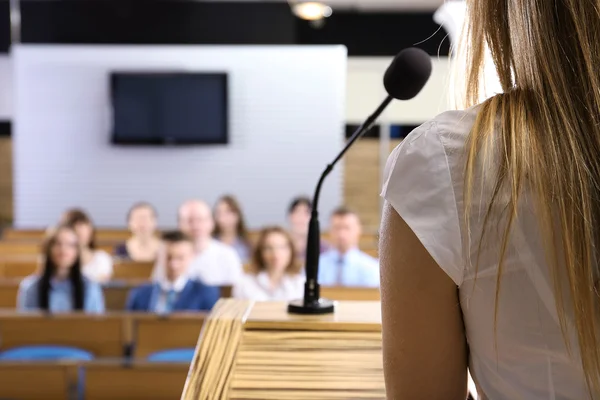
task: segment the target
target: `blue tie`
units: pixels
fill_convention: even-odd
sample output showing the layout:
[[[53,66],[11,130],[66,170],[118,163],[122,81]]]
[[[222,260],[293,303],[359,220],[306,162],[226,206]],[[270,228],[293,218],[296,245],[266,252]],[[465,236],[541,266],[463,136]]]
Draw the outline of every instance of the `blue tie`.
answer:
[[[340,256],[337,261],[337,271],[336,284],[339,286],[343,286],[344,282],[344,256],[340,255]]]
[[[168,313],[172,312],[177,298],[177,292],[174,290],[170,290],[167,292],[166,299],[165,312]]]

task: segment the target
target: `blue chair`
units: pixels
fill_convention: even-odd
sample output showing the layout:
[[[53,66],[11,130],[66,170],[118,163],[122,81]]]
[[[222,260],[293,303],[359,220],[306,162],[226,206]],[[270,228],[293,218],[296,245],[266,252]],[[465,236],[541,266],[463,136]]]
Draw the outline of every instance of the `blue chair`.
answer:
[[[63,346],[41,345],[36,345],[34,346],[25,346],[12,348],[2,352],[0,352],[0,361],[36,361],[49,360],[47,361],[64,360],[89,361],[94,359],[94,355],[87,351],[73,347]]]
[[[154,362],[180,362],[191,363],[195,352],[195,348],[182,348],[178,349],[172,349],[153,353],[148,356],[147,361]]]

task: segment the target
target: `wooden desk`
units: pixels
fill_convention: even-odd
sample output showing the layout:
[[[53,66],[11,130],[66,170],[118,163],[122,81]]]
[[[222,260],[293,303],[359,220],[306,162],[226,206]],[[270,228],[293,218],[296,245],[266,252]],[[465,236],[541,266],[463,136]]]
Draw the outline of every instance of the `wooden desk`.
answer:
[[[21,363],[15,362],[0,362],[0,398],[10,399],[29,400],[69,399],[77,377],[77,365],[73,363],[59,362],[34,363],[26,362]]]
[[[16,314],[12,312],[0,312],[0,348],[4,350],[16,347],[30,345],[43,345],[47,344],[73,346],[89,351],[98,357],[121,357],[124,352],[124,347],[129,341],[127,335],[128,331],[127,320],[119,315],[111,315],[95,316],[83,314],[68,314],[46,315],[40,313]]]
[[[272,302],[258,303],[221,299],[205,323],[182,397],[185,400],[213,399],[214,393],[221,393],[219,398],[230,399],[296,400],[309,398],[330,399],[362,398],[367,399],[385,399],[381,342],[381,327],[380,304],[376,302],[339,302],[335,314],[323,316],[299,316],[287,314],[287,303]]]
[[[135,358],[144,359],[149,355],[157,351],[181,348],[192,348],[196,347],[206,314],[199,313],[189,314],[176,314],[162,317],[154,315],[137,315],[133,318],[133,338],[135,345],[133,354]]]
[[[189,365],[176,363],[165,364],[159,363],[135,363],[128,365],[120,363],[108,362],[104,363],[96,362],[85,365],[85,400],[112,400],[116,399],[141,400],[148,400],[179,399],[187,376]]]

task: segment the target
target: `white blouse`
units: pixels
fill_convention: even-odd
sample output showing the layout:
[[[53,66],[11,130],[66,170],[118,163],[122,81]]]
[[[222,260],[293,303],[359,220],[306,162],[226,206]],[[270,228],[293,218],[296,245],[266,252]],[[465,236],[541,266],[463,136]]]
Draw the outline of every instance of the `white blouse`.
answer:
[[[283,278],[280,285],[276,288],[271,288],[271,283],[267,272],[262,271],[258,274],[245,274],[242,278],[233,288],[232,296],[235,298],[259,301],[289,301],[299,299],[303,297],[304,290],[305,278],[302,274],[292,275],[286,274]]]
[[[87,264],[82,267],[82,273],[84,276],[92,281],[98,282],[103,280],[110,279],[113,273],[113,261],[110,255],[106,252],[101,250],[94,251],[91,260]]]
[[[466,232],[463,200],[465,157],[465,142],[474,123],[478,108],[465,111],[446,112],[413,131],[393,152],[386,167],[386,178],[382,194],[411,228],[440,267],[458,286],[467,339],[470,351],[469,369],[478,387],[480,399],[510,399],[547,400],[585,399],[587,395],[584,377],[579,359],[577,339],[570,337],[573,357],[569,356],[562,337],[556,309],[552,283],[531,200],[524,199],[519,208],[505,259],[498,309],[497,330],[494,331],[495,300],[500,241],[493,229],[482,249],[476,278],[475,259],[484,215],[491,190],[485,187],[474,190],[473,206],[468,216],[472,232]]]

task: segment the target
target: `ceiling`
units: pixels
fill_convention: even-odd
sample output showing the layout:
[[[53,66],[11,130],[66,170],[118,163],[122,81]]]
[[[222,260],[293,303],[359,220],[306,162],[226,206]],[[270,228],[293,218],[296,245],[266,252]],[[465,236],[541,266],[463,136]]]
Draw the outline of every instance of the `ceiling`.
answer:
[[[351,9],[365,11],[383,11],[387,10],[400,11],[434,11],[444,3],[444,0],[318,0],[329,5],[334,9]],[[281,2],[287,0],[261,0],[264,1],[277,1]],[[290,2],[303,1],[309,1],[307,0],[289,0]],[[236,0],[239,1],[258,1],[256,0]],[[232,1],[230,0],[211,0],[214,1]],[[449,2],[454,0],[445,0]]]
[[[444,0],[322,0],[335,10],[336,8],[353,9],[368,11],[386,10],[405,11],[413,10],[416,11],[431,11],[436,9],[444,3]]]

